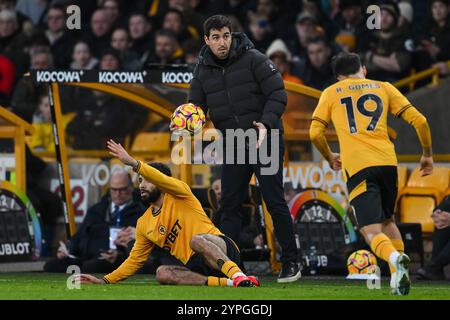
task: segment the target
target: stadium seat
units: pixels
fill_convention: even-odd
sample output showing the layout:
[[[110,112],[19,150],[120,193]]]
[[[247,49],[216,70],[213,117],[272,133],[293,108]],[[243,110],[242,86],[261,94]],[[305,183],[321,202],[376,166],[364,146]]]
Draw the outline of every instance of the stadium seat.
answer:
[[[422,177],[419,168],[414,169],[409,178],[406,187],[403,188],[399,194],[398,204],[400,215],[400,221],[404,223],[421,223],[423,233],[430,233],[434,231],[434,225],[430,215],[434,209],[442,200],[446,191],[449,186],[450,172],[450,168],[446,167],[435,167],[431,176]]]
[[[140,132],[135,138],[131,150],[133,153],[140,152],[151,153],[155,153],[162,154],[170,152],[170,133],[162,132],[164,133],[156,132]]]
[[[398,166],[397,170],[398,172],[398,190],[399,192],[405,187],[407,183],[408,173],[408,168],[405,166]]]
[[[408,168],[404,166],[399,166],[397,167],[398,177],[398,189],[397,187],[398,193],[396,201],[396,208],[397,208],[400,195],[404,187],[406,186],[408,177]]]

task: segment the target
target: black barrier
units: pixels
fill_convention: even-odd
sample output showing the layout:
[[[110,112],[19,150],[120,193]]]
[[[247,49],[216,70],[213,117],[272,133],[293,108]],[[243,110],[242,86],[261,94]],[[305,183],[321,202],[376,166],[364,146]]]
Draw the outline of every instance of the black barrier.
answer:
[[[81,83],[85,82],[111,84],[142,84],[147,83],[170,84],[189,84],[193,77],[192,68],[188,66],[183,66],[177,67],[171,66],[170,68],[162,69],[153,69],[137,71],[112,71],[90,70],[32,70],[29,75],[34,82],[39,83]]]

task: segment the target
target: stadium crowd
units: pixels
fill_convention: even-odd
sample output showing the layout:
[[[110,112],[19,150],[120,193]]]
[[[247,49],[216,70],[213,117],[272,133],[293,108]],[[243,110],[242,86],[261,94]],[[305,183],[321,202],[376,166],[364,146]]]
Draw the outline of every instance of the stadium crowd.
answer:
[[[0,0],[0,57],[1,67],[0,90],[0,105],[6,106],[26,120],[38,125],[49,122],[41,107],[45,100],[46,86],[32,84],[22,76],[30,69],[67,69],[138,70],[173,63],[196,63],[198,53],[203,44],[202,24],[207,17],[215,13],[226,14],[232,20],[234,31],[246,33],[257,49],[269,56],[281,71],[285,80],[304,84],[321,90],[335,81],[329,63],[332,56],[341,51],[358,52],[373,79],[394,82],[410,74],[412,69],[419,71],[436,65],[443,75],[450,73],[446,63],[450,58],[450,20],[448,0],[420,1],[416,0],[380,1],[348,0],[321,1],[275,0],[97,0]],[[104,145],[104,139],[111,136],[112,129],[117,128],[115,119],[121,119],[121,132],[114,132],[114,138],[120,141],[145,124],[138,121],[146,117],[146,112],[117,101],[106,113],[104,106],[112,103],[105,95],[74,88],[63,99],[63,113],[73,113],[66,122],[68,134],[77,132],[70,146],[76,149],[94,149]],[[66,7],[73,3],[81,8],[81,30],[69,30],[66,26]],[[380,29],[368,29],[366,8],[370,4],[378,4],[381,8]],[[46,150],[52,146],[36,142],[32,147]],[[77,135],[83,131],[90,139]],[[46,131],[44,138],[52,133]]]

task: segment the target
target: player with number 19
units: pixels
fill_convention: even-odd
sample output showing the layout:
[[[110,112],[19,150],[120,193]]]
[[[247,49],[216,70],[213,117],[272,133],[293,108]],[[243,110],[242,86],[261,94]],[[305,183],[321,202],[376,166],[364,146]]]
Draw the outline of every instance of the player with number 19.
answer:
[[[388,135],[387,116],[389,112],[397,117],[401,117],[415,128],[423,150],[423,154],[420,163],[423,176],[432,174],[433,165],[430,130],[426,118],[390,83],[366,79],[366,68],[362,66],[358,54],[340,53],[332,62],[334,73],[339,81],[323,91],[312,117],[310,132],[310,138],[319,151],[328,161],[334,170],[342,169],[344,178],[347,182],[350,204],[359,230],[375,254],[389,263],[391,270],[391,288],[393,294],[404,295],[409,294],[410,284],[408,271],[410,260],[403,252],[404,246],[401,235],[394,221],[393,211],[397,194],[397,160],[394,146]],[[340,154],[332,152],[325,138],[325,129],[332,121],[339,139]]]

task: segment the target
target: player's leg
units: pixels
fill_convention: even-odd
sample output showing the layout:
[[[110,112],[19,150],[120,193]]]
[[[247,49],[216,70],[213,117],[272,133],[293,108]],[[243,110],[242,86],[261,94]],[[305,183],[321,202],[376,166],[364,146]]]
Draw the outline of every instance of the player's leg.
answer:
[[[391,240],[387,235],[382,232],[383,227],[382,223],[365,226],[359,230],[367,242],[370,246],[375,255],[380,258],[393,265],[396,270],[399,263],[399,259],[403,256],[402,253],[398,252],[394,246]]]
[[[240,254],[236,244],[229,238],[210,234],[209,234],[201,234],[193,237],[190,242],[191,249],[203,258],[206,265],[213,270],[222,272],[228,278],[234,281],[234,286],[258,286],[259,282],[253,277],[247,277],[238,266],[240,262]],[[216,279],[207,279],[213,283],[214,283]]]
[[[156,273],[156,279],[160,284],[177,285],[203,285],[207,282],[207,277],[201,274],[194,272],[183,266],[167,265],[162,265],[157,268]]]
[[[390,238],[392,243],[394,247],[400,254],[404,254],[404,244],[399,230],[394,221],[394,217],[392,215],[392,219],[386,219],[382,225],[382,232]],[[391,273],[390,286],[393,294],[396,293],[396,278],[397,280],[395,266],[391,263],[389,263],[390,273]]]
[[[383,221],[382,230],[390,239],[396,250],[401,253],[404,253],[404,245],[401,234],[395,222],[395,218],[394,213],[396,200],[398,192],[398,180],[397,167],[393,166],[387,166],[381,168],[383,174],[380,178],[380,187],[382,204],[385,220]]]
[[[390,238],[393,245],[396,250],[400,253],[404,253],[404,242],[403,242],[401,234],[395,222],[395,219],[393,215],[392,217],[385,220],[382,225],[382,232],[388,236]],[[390,264],[391,272],[395,272],[395,268]]]
[[[396,266],[403,260],[403,255],[397,251],[389,237],[383,233],[383,223],[386,218],[386,214],[384,208],[381,194],[382,190],[380,179],[384,173],[382,167],[371,167],[363,170],[351,177],[348,181],[348,188],[352,205],[359,229],[368,244],[376,256]],[[402,294],[407,294],[408,289],[402,290]]]
[[[397,167],[393,166],[380,167],[381,174],[379,179],[379,183],[381,191],[382,203],[383,211],[385,219],[383,223],[383,232],[390,238],[393,245],[397,252],[399,252],[400,256],[397,260],[397,264],[389,263],[391,274],[391,285],[392,293],[404,295],[409,293],[410,286],[409,269],[410,259],[404,252],[404,245],[401,234],[395,222],[394,213],[398,187]]]

